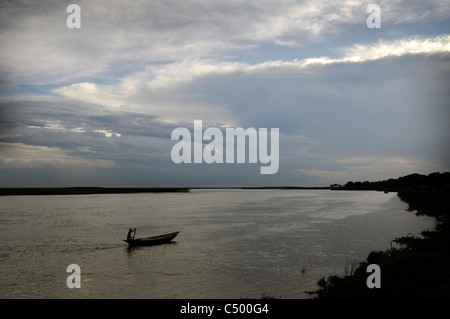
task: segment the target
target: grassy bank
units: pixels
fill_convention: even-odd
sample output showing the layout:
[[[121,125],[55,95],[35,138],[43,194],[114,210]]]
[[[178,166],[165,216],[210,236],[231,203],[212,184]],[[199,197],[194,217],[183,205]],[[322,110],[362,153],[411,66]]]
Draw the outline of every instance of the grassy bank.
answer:
[[[398,192],[398,196],[409,205],[408,210],[421,214],[432,216],[438,220],[435,229],[431,231],[423,231],[421,237],[409,236],[398,238],[394,240],[397,245],[387,251],[374,251],[370,253],[365,262],[359,264],[353,273],[343,277],[335,276],[320,279],[318,283],[320,289],[314,292],[318,299],[342,299],[351,298],[374,299],[380,298],[387,299],[412,298],[430,299],[439,298],[450,298],[450,190],[449,173],[435,173],[427,176],[415,174],[410,178],[418,183],[405,183],[405,178],[399,178],[400,182],[396,184],[395,180],[389,180],[389,189]],[[380,266],[381,272],[381,288],[368,289],[366,281],[370,273],[366,272],[368,264],[376,264]],[[377,187],[381,186],[383,182],[378,182]],[[364,188],[370,188],[367,183]],[[354,187],[354,183],[350,185]]]

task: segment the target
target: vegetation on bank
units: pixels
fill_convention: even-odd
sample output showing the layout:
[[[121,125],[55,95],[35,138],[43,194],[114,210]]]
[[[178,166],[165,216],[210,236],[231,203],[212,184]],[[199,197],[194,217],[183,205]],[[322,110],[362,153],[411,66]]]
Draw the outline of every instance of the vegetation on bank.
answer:
[[[320,289],[314,292],[319,299],[340,299],[351,298],[374,299],[381,298],[385,299],[416,298],[433,299],[450,297],[450,173],[433,173],[427,176],[416,174],[410,175],[393,180],[371,183],[356,183],[350,182],[343,186],[339,186],[339,189],[372,189],[398,192],[398,197],[409,205],[408,210],[435,217],[437,221],[435,229],[431,231],[423,231],[420,237],[410,235],[392,240],[400,247],[393,247],[385,251],[374,251],[350,274],[342,277],[334,276],[320,279],[318,283]],[[376,264],[380,266],[381,272],[381,288],[368,288],[366,282],[369,275],[366,268],[370,264]]]

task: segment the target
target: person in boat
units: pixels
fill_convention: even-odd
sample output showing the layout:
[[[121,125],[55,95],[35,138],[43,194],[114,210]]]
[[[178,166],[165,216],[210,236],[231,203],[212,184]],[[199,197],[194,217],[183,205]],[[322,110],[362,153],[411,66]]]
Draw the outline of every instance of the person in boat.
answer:
[[[131,236],[132,233],[135,233],[136,229],[137,228],[132,229],[130,228],[127,235],[127,241],[131,239],[135,239],[134,238],[134,235],[133,238]]]

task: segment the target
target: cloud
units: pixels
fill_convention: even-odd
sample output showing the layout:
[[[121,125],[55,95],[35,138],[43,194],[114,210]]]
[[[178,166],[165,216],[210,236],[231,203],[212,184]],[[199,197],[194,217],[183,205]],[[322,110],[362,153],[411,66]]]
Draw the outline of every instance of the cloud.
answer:
[[[77,83],[53,89],[52,92],[65,98],[107,106],[116,110],[123,108],[128,108],[136,112],[153,115],[169,121],[193,120],[199,118],[206,120],[221,119],[221,122],[232,126],[237,123],[236,116],[231,113],[220,102],[204,103],[205,92],[196,92],[195,83],[203,83],[212,79],[239,78],[250,78],[256,76],[264,78],[284,77],[290,81],[299,74],[306,78],[314,78],[313,72],[326,73],[320,66],[361,63],[396,57],[412,55],[450,54],[450,36],[445,34],[433,37],[420,37],[416,36],[390,41],[381,41],[371,44],[356,44],[350,47],[339,48],[335,50],[341,52],[342,57],[336,58],[323,57],[289,61],[268,61],[254,65],[240,62],[219,61],[211,59],[203,59],[185,60],[164,64],[148,66],[143,70],[128,75],[120,79],[114,84],[98,84],[90,82]],[[356,69],[350,65],[347,69]],[[226,83],[232,87],[233,84]]]
[[[145,2],[127,1],[113,2],[104,0],[84,1],[81,5],[81,29],[67,29],[66,24],[66,3],[52,0],[35,2],[25,1],[9,2],[5,1],[0,4],[1,19],[0,40],[2,47],[0,51],[0,72],[2,78],[33,84],[65,83],[93,78],[108,79],[122,73],[131,73],[150,64],[163,62],[213,58],[219,60],[255,50],[267,43],[283,46],[303,47],[308,43],[325,41],[357,25],[364,27],[367,16],[365,10],[370,1],[341,1],[335,2],[323,1],[267,1],[263,3],[238,1],[190,1],[182,4],[176,1],[157,1]],[[440,20],[448,16],[449,8],[443,1],[380,1],[383,23],[401,23]]]
[[[155,117],[143,114],[128,112],[111,112],[98,105],[78,103],[73,103],[53,96],[42,101],[26,101],[22,100],[5,102],[0,103],[0,113],[10,115],[0,118],[0,127],[6,127],[0,136],[0,158],[9,163],[19,158],[22,162],[36,160],[55,164],[78,165],[107,167],[111,167],[112,163],[127,165],[151,165],[157,162],[166,162],[170,152],[170,147],[167,142],[174,125],[169,123],[160,123]]]
[[[414,54],[355,63],[349,62],[310,65],[301,67],[294,63],[280,68],[271,65],[273,72],[262,72],[261,68],[245,71],[233,69],[228,72],[213,71],[199,74],[165,89],[193,98],[205,111],[208,105],[220,105],[236,121],[232,127],[280,128],[280,172],[259,182],[265,184],[296,184],[295,179],[301,178],[313,185],[323,184],[328,179],[350,177],[365,173],[367,179],[384,176],[388,173],[422,170],[438,167],[450,157],[446,149],[446,124],[444,119],[448,117],[446,85],[448,78],[449,62],[445,56]],[[197,185],[217,185],[227,180],[228,185],[244,181],[243,176],[254,177],[249,183],[259,183],[258,168],[251,165],[238,166],[197,165],[194,169],[187,165],[175,166],[170,159],[171,142],[170,135],[174,128],[180,126],[192,129],[194,119],[203,119],[201,111],[198,118],[192,118],[191,110],[182,105],[183,99],[173,108],[178,112],[179,120],[141,105],[135,109],[101,104],[103,99],[78,101],[73,98],[55,96],[46,98],[41,101],[20,99],[3,104],[3,113],[13,110],[16,118],[8,122],[17,124],[0,141],[13,144],[20,148],[24,145],[52,148],[72,159],[63,162],[75,164],[77,160],[107,161],[113,170],[135,167],[135,177],[140,169],[151,181],[164,180],[163,176],[178,175],[170,180],[174,183],[193,182],[191,174],[199,174],[194,180]],[[141,83],[132,91],[108,88],[124,100],[138,101],[133,94],[147,94],[150,104],[153,91]],[[215,107],[207,125],[218,126],[230,123]],[[224,179],[225,175],[234,174],[242,170],[247,172],[236,179]],[[49,152],[48,164],[58,162],[56,154]],[[113,132],[121,135],[108,137],[104,132]],[[159,173],[149,171],[150,167],[157,168]],[[133,92],[130,96],[122,92]]]
[[[356,44],[351,47],[339,49],[344,52],[344,57],[336,62],[361,62],[375,60],[393,56],[401,56],[411,54],[446,54],[450,53],[450,34],[443,34],[438,36],[425,38],[420,36],[412,36],[405,39],[401,39],[388,41],[379,40],[377,44],[366,45]]]

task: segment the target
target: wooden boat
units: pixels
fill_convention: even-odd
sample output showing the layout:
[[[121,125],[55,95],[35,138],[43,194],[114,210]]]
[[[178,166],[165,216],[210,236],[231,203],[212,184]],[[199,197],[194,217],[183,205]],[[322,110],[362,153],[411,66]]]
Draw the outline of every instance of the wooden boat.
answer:
[[[125,240],[124,241],[128,243],[131,246],[147,246],[158,245],[170,242],[172,240],[177,236],[179,232],[172,232],[174,233],[170,233],[162,235],[150,237],[142,238],[138,238],[136,239],[132,238]]]

